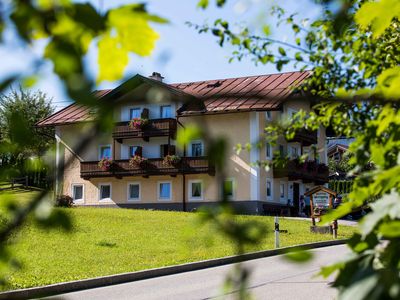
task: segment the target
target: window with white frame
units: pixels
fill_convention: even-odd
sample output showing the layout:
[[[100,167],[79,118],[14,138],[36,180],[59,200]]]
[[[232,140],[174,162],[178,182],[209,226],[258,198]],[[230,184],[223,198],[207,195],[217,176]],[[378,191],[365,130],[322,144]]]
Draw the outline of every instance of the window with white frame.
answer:
[[[99,184],[99,201],[110,201],[111,199],[112,192],[112,188],[110,183],[103,183]]]
[[[272,159],[272,148],[271,143],[268,143],[267,141],[266,146],[266,158],[268,159]]]
[[[72,197],[74,202],[83,202],[84,200],[84,188],[83,184],[73,184],[72,187]]]
[[[172,183],[169,181],[158,182],[158,199],[161,200],[171,200],[172,187]]]
[[[285,198],[285,183],[280,183],[280,196],[281,200],[283,198]]]
[[[266,120],[271,120],[272,118],[272,112],[270,111],[266,111]]]
[[[171,105],[163,105],[161,106],[160,107],[160,118],[171,118],[172,116],[172,109]]]
[[[233,178],[229,178],[224,181],[223,189],[224,193],[224,195],[229,199],[233,199],[235,196],[235,182]]]
[[[190,180],[189,183],[189,199],[192,200],[203,200],[203,184],[201,180]]]
[[[139,118],[141,117],[141,113],[142,109],[139,107],[133,107],[135,108],[130,108],[129,113],[130,119]]]
[[[136,201],[140,200],[140,183],[134,182],[128,184],[128,201]]]
[[[267,200],[271,200],[272,198],[272,181],[267,179],[266,184],[266,194]]]
[[[204,155],[203,153],[204,149],[202,141],[193,141],[191,144],[191,156],[194,157],[199,157]]]
[[[102,145],[100,146],[99,147],[99,159],[101,160],[103,158],[111,158],[112,154],[111,147],[111,145]]]

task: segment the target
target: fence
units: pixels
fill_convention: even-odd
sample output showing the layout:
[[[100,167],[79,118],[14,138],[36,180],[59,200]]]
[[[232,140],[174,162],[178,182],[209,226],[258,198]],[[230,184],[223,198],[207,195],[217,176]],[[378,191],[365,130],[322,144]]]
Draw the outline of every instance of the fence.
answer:
[[[33,173],[23,177],[15,178],[8,180],[10,181],[0,182],[0,191],[17,189],[19,188],[28,189],[33,187],[38,188],[44,189],[48,189],[52,187],[52,179],[51,179],[44,174],[38,173]]]
[[[5,181],[7,182],[0,183],[0,191],[8,190],[12,190],[18,188],[28,188],[29,186],[29,181],[28,176],[24,176],[26,177],[14,178],[9,181]]]

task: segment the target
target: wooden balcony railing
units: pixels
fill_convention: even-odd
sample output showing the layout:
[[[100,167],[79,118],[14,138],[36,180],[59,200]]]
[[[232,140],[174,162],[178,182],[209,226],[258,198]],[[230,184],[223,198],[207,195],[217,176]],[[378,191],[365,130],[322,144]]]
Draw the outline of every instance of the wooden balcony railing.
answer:
[[[290,160],[283,166],[273,166],[273,174],[275,178],[280,178],[287,177],[291,180],[303,180],[303,182],[312,182],[323,183],[328,182],[329,170],[326,164],[320,164],[315,161],[308,161],[301,163],[297,160]]]
[[[176,119],[168,118],[164,119],[153,119],[149,120],[149,122],[145,127],[140,129],[136,129],[129,127],[129,122],[118,122],[115,126],[113,132],[113,138],[120,140],[128,138],[145,138],[161,136],[175,136],[177,128],[177,123]]]
[[[305,129],[301,129],[297,131],[293,139],[287,141],[290,142],[298,142],[303,144],[303,146],[309,146],[313,144],[317,144],[318,141],[317,136],[317,131],[310,131]]]
[[[121,178],[127,176],[144,176],[165,175],[194,174],[203,174],[215,175],[215,168],[209,164],[207,157],[183,157],[177,165],[165,165],[163,162],[163,158],[148,159],[147,162],[137,166],[132,166],[129,164],[129,160],[117,160],[113,162],[109,170],[103,170],[98,165],[98,161],[81,162],[81,178],[88,179],[96,177],[114,177]]]

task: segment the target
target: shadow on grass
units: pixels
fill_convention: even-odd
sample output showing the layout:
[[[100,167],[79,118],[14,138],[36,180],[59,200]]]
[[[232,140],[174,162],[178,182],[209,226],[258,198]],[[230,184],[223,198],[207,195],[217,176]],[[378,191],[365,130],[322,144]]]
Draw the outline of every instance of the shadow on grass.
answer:
[[[105,241],[101,241],[95,244],[98,246],[102,247],[106,247],[111,248],[117,247],[117,244],[112,242]]]

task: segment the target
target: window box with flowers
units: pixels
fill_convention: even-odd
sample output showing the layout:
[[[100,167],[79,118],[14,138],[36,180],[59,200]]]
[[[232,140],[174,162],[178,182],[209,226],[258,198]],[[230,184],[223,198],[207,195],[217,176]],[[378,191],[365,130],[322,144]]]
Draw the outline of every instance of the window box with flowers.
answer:
[[[106,157],[105,157],[101,159],[98,163],[99,168],[103,171],[109,171],[111,169],[113,162],[110,158]]]
[[[167,167],[171,166],[176,167],[181,163],[181,157],[180,157],[176,155],[166,155],[163,160],[163,165]]]
[[[129,166],[135,168],[140,167],[142,168],[148,165],[148,161],[147,158],[145,158],[139,155],[134,155],[134,156],[130,158],[129,162]]]
[[[149,124],[149,120],[148,119],[140,118],[133,118],[129,123],[129,127],[133,129],[139,130],[143,129]]]

